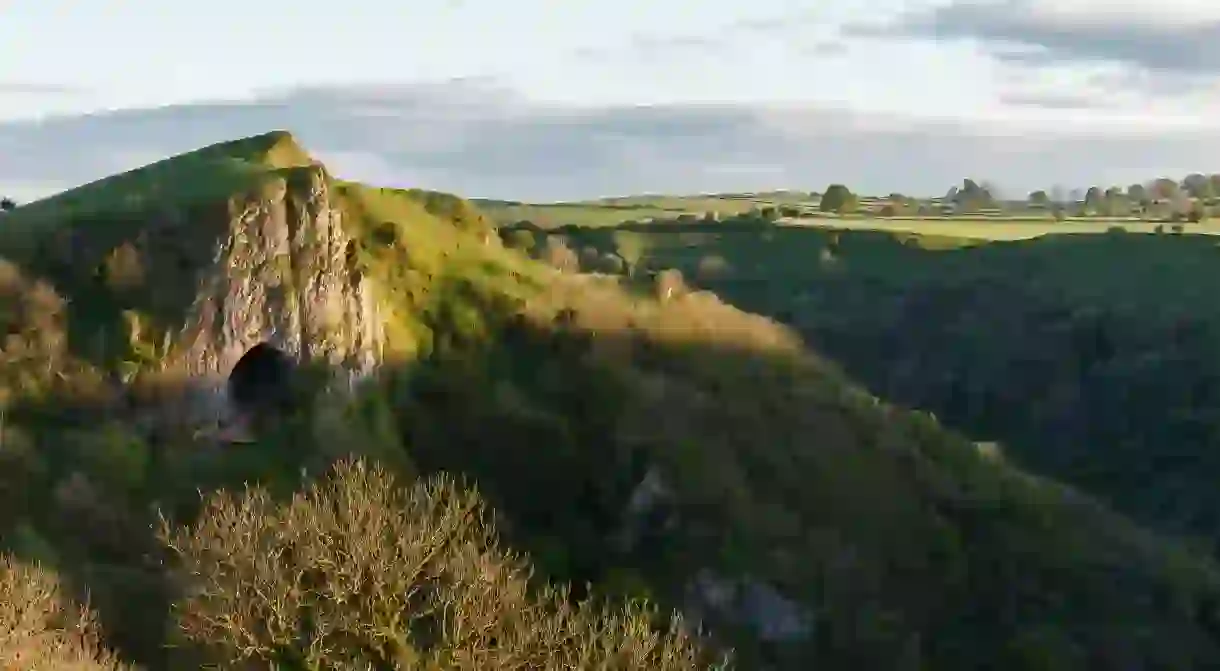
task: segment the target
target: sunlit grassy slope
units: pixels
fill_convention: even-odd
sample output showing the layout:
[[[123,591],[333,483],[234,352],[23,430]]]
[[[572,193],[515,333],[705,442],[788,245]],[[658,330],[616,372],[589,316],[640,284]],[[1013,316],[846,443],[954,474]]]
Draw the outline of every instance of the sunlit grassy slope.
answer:
[[[198,510],[196,490],[256,481],[288,487],[300,473],[347,451],[409,465],[413,473],[459,473],[491,502],[507,543],[529,551],[539,575],[593,588],[594,594],[647,597],[667,608],[690,609],[692,577],[701,571],[771,585],[809,615],[813,628],[797,641],[768,642],[735,609],[701,614],[720,641],[735,647],[745,668],[976,669],[1203,667],[1220,661],[1220,572],[1211,560],[1188,552],[1052,481],[1030,477],[923,415],[894,408],[869,395],[785,328],[700,292],[668,291],[620,278],[560,273],[500,244],[487,219],[465,200],[434,192],[379,189],[331,180],[345,222],[358,240],[357,259],[387,308],[391,346],[383,371],[337,419],[360,428],[346,433],[317,426],[333,408],[319,404],[283,430],[241,450],[204,452],[188,441],[141,434],[123,415],[100,409],[86,427],[54,412],[59,382],[31,398],[32,380],[63,380],[81,368],[101,376],[105,363],[84,363],[65,334],[79,303],[61,303],[50,313],[37,306],[72,297],[40,283],[38,266],[15,267],[4,292],[11,336],[2,352],[10,403],[5,435],[26,435],[27,447],[2,470],[6,493],[0,538],[20,554],[52,557],[56,568],[95,590],[99,610],[120,651],[154,667],[162,649],[155,588],[163,578],[146,558],[150,510],[158,503],[182,523]],[[247,190],[278,170],[297,170],[308,158],[273,134],[197,152],[17,210],[13,216],[54,226],[68,210],[79,231],[91,218],[152,216],[150,211],[124,208],[155,191],[169,204],[225,199],[226,187]],[[675,493],[665,515],[674,521],[630,547],[619,542],[632,492],[650,469]],[[57,494],[77,473],[94,487],[88,515],[65,505]],[[178,185],[173,175],[190,175],[209,187]],[[87,524],[99,510],[118,522]]]
[[[112,215],[118,211],[142,211],[164,205],[180,206],[192,202],[223,199],[251,188],[285,170],[315,165],[314,161],[287,132],[278,131],[199,149],[84,185],[21,207],[8,223],[20,223],[101,213]]]

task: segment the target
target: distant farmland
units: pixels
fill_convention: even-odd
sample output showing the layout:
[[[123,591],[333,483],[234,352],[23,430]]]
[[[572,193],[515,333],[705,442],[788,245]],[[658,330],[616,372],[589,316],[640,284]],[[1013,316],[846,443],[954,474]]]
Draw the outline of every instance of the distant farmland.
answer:
[[[872,230],[915,233],[928,235],[993,240],[1016,240],[1033,238],[1049,234],[1090,234],[1103,233],[1118,226],[1130,233],[1154,233],[1158,226],[1170,231],[1172,225],[1128,219],[1124,220],[1070,220],[1059,222],[1043,219],[1016,219],[902,218],[832,218],[809,217],[805,218],[782,220],[784,224],[856,230]],[[1199,234],[1220,234],[1220,223],[1185,224],[1185,232]]]

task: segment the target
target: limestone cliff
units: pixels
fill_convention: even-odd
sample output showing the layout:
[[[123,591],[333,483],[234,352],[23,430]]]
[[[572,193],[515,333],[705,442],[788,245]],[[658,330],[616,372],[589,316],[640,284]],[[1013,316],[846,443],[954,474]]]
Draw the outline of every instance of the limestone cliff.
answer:
[[[194,375],[225,374],[251,348],[263,341],[302,361],[322,361],[357,374],[367,373],[378,363],[383,336],[382,321],[372,291],[355,264],[354,242],[343,226],[343,211],[334,201],[322,167],[302,168],[260,193],[231,201],[227,233],[215,242],[210,270],[204,273],[177,339],[184,345],[178,354],[179,362]]]

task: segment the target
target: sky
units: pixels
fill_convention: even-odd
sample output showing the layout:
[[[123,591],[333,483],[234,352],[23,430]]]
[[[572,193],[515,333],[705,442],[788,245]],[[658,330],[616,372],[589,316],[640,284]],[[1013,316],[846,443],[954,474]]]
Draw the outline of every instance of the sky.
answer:
[[[1015,197],[1038,188],[1120,184],[1220,168],[1220,3],[1186,0],[1135,3],[1128,0],[668,0],[414,0],[410,3],[218,0],[187,4],[134,0],[88,3],[59,0],[8,0],[0,4],[0,193],[27,200],[214,142],[276,129],[289,129],[337,174],[390,186],[418,186],[484,197],[552,201],[643,192],[692,192],[781,188],[819,190],[836,180],[868,193],[940,194],[965,177],[988,180]]]

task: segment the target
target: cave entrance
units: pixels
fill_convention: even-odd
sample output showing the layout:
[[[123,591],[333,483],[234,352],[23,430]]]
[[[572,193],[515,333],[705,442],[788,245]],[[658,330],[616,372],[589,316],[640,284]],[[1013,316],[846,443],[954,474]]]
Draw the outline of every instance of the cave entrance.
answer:
[[[248,420],[255,419],[268,413],[286,409],[291,396],[292,377],[294,366],[292,359],[279,348],[265,342],[254,346],[244,354],[231,371],[227,383],[229,400],[238,415]]]

